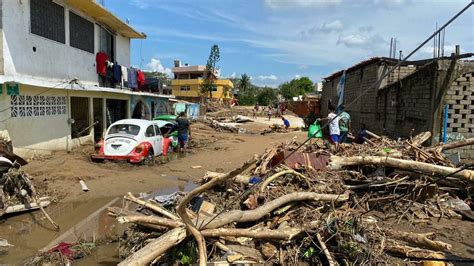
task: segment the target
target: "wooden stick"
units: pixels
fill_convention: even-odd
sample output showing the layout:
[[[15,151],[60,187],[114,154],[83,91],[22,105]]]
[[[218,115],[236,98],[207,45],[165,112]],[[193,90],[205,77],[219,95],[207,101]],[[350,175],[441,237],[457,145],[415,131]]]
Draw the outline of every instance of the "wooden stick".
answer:
[[[130,223],[144,223],[158,225],[174,228],[184,226],[182,222],[156,216],[136,215],[130,215],[128,216],[121,216],[117,217],[117,221],[121,224]]]
[[[370,136],[377,139],[381,139],[381,137],[372,132],[368,130],[366,130],[366,133]]]
[[[241,167],[236,169],[221,177],[217,177],[206,183],[196,188],[190,192],[186,194],[186,195],[178,206],[177,212],[185,224],[187,228],[195,238],[198,244],[200,261],[199,262],[201,266],[205,266],[207,263],[207,257],[206,244],[204,238],[200,232],[195,226],[193,222],[188,215],[186,211],[186,208],[190,201],[196,196],[222,182],[229,179],[233,178],[244,171],[249,167],[254,164],[257,160],[256,158],[252,158],[252,159],[244,163]]]
[[[203,236],[208,237],[244,237],[258,239],[284,240],[288,241],[292,239],[296,236],[300,234],[302,230],[298,228],[288,228],[273,230],[268,229],[252,230],[248,229],[228,228],[220,228],[216,229],[206,229],[201,232]]]
[[[447,167],[421,162],[406,160],[383,156],[356,156],[350,157],[330,156],[331,161],[327,167],[332,170],[338,170],[345,166],[368,165],[377,165],[411,171],[418,171],[431,176],[442,176],[449,175],[455,172],[458,168]],[[467,181],[474,182],[474,170],[465,169],[451,176],[465,180]]]
[[[357,185],[345,185],[344,187],[347,189],[359,189],[376,187],[385,186],[398,183],[405,180],[409,178],[409,176],[406,176],[397,180],[393,180],[388,182],[380,183],[372,183]]]
[[[126,266],[130,265],[134,266],[143,265],[149,265],[153,261],[160,258],[165,252],[182,242],[187,236],[187,230],[183,227],[179,227],[171,230],[162,235],[158,238],[152,241],[145,246],[128,257],[117,265]]]
[[[416,248],[404,245],[396,244],[390,244],[385,247],[387,251],[405,256],[412,256],[420,258],[426,258],[426,260],[433,259],[433,258],[438,259],[444,259],[445,257],[443,253],[439,252],[432,252],[434,251],[424,249]]]
[[[127,192],[129,193],[123,198],[125,199],[133,202],[143,206],[153,211],[163,215],[171,219],[176,220],[180,220],[180,218],[170,212],[159,205],[155,203],[145,201],[135,197],[131,192]]]
[[[334,260],[331,254],[321,236],[319,233],[316,233],[316,236],[319,243],[321,247],[321,248],[325,255],[328,261],[328,263],[330,266],[334,266],[336,265]]]

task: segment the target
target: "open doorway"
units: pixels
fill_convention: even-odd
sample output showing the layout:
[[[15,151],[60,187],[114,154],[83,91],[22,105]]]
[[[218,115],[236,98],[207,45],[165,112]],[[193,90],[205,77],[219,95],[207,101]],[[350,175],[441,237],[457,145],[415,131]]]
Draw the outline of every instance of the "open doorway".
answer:
[[[85,97],[70,97],[71,109],[71,118],[74,122],[71,125],[71,134],[72,138],[76,138],[88,135],[90,131],[89,110],[89,99]]]
[[[138,101],[137,104],[136,104],[132,114],[132,118],[137,119],[142,119],[151,120],[151,113],[149,107],[142,101]]]
[[[92,122],[96,123],[94,126],[94,141],[97,142],[102,138],[102,135],[104,130],[103,109],[103,99],[101,98],[94,98],[93,101],[93,117],[94,121]]]

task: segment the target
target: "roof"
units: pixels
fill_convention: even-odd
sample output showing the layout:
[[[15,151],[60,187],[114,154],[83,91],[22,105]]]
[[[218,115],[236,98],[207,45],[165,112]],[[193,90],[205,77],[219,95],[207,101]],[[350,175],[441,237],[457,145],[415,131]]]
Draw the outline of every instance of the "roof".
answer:
[[[116,33],[128,38],[141,39],[145,39],[146,37],[145,33],[140,33],[123,21],[99,4],[94,0],[62,0],[71,7],[80,11],[106,26],[111,30]]]
[[[346,69],[346,73],[348,73],[372,64],[383,62],[393,65],[397,64],[400,60],[392,58],[384,57],[373,57],[366,60],[360,62]],[[428,59],[426,59],[411,61],[406,61],[401,65],[405,66],[410,65],[415,65],[419,66],[434,61],[433,57]],[[328,81],[332,80],[341,76],[344,70],[340,70],[332,74],[327,77],[323,78],[323,80]],[[474,56],[474,53],[468,53],[454,56],[455,59],[465,58]],[[438,60],[449,59],[447,60],[454,58],[451,56],[445,56],[443,57],[435,58]]]
[[[346,69],[346,73],[359,69],[368,65],[370,65],[381,62],[386,62],[390,63],[395,64],[399,61],[396,59],[384,57],[374,57],[360,62]],[[342,74],[344,70],[341,70],[334,73],[327,77],[323,78],[325,81],[332,80],[342,75]]]
[[[189,66],[173,67],[172,70],[173,73],[179,73],[196,72],[203,72],[206,70],[206,66],[200,65],[196,65],[198,66]]]

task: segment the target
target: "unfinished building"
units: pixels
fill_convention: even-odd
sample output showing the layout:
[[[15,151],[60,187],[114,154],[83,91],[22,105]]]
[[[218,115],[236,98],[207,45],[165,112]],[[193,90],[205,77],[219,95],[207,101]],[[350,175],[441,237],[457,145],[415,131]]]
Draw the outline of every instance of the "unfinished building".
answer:
[[[408,137],[424,131],[430,131],[433,137],[430,142],[435,143],[442,141],[446,142],[474,137],[474,61],[468,60],[474,54],[465,54],[441,58],[406,62],[396,69],[373,88],[362,94],[392,67],[398,63],[397,59],[379,57],[366,60],[347,69],[344,96],[344,101],[347,106],[346,110],[351,116],[354,130],[359,130],[364,124],[370,131],[395,137]],[[343,71],[339,71],[324,79],[321,106],[321,112],[324,117],[328,114],[328,103],[337,103],[337,86],[342,75]],[[474,159],[474,147],[468,146],[459,151],[462,158]]]

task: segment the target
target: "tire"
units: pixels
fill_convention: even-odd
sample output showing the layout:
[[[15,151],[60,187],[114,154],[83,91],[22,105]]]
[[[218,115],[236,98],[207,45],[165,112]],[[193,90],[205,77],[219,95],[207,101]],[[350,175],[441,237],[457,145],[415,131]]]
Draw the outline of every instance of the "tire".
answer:
[[[147,165],[150,166],[154,165],[155,162],[154,153],[152,149],[151,148],[148,152],[147,156],[145,157],[143,161],[142,160],[143,165]]]

